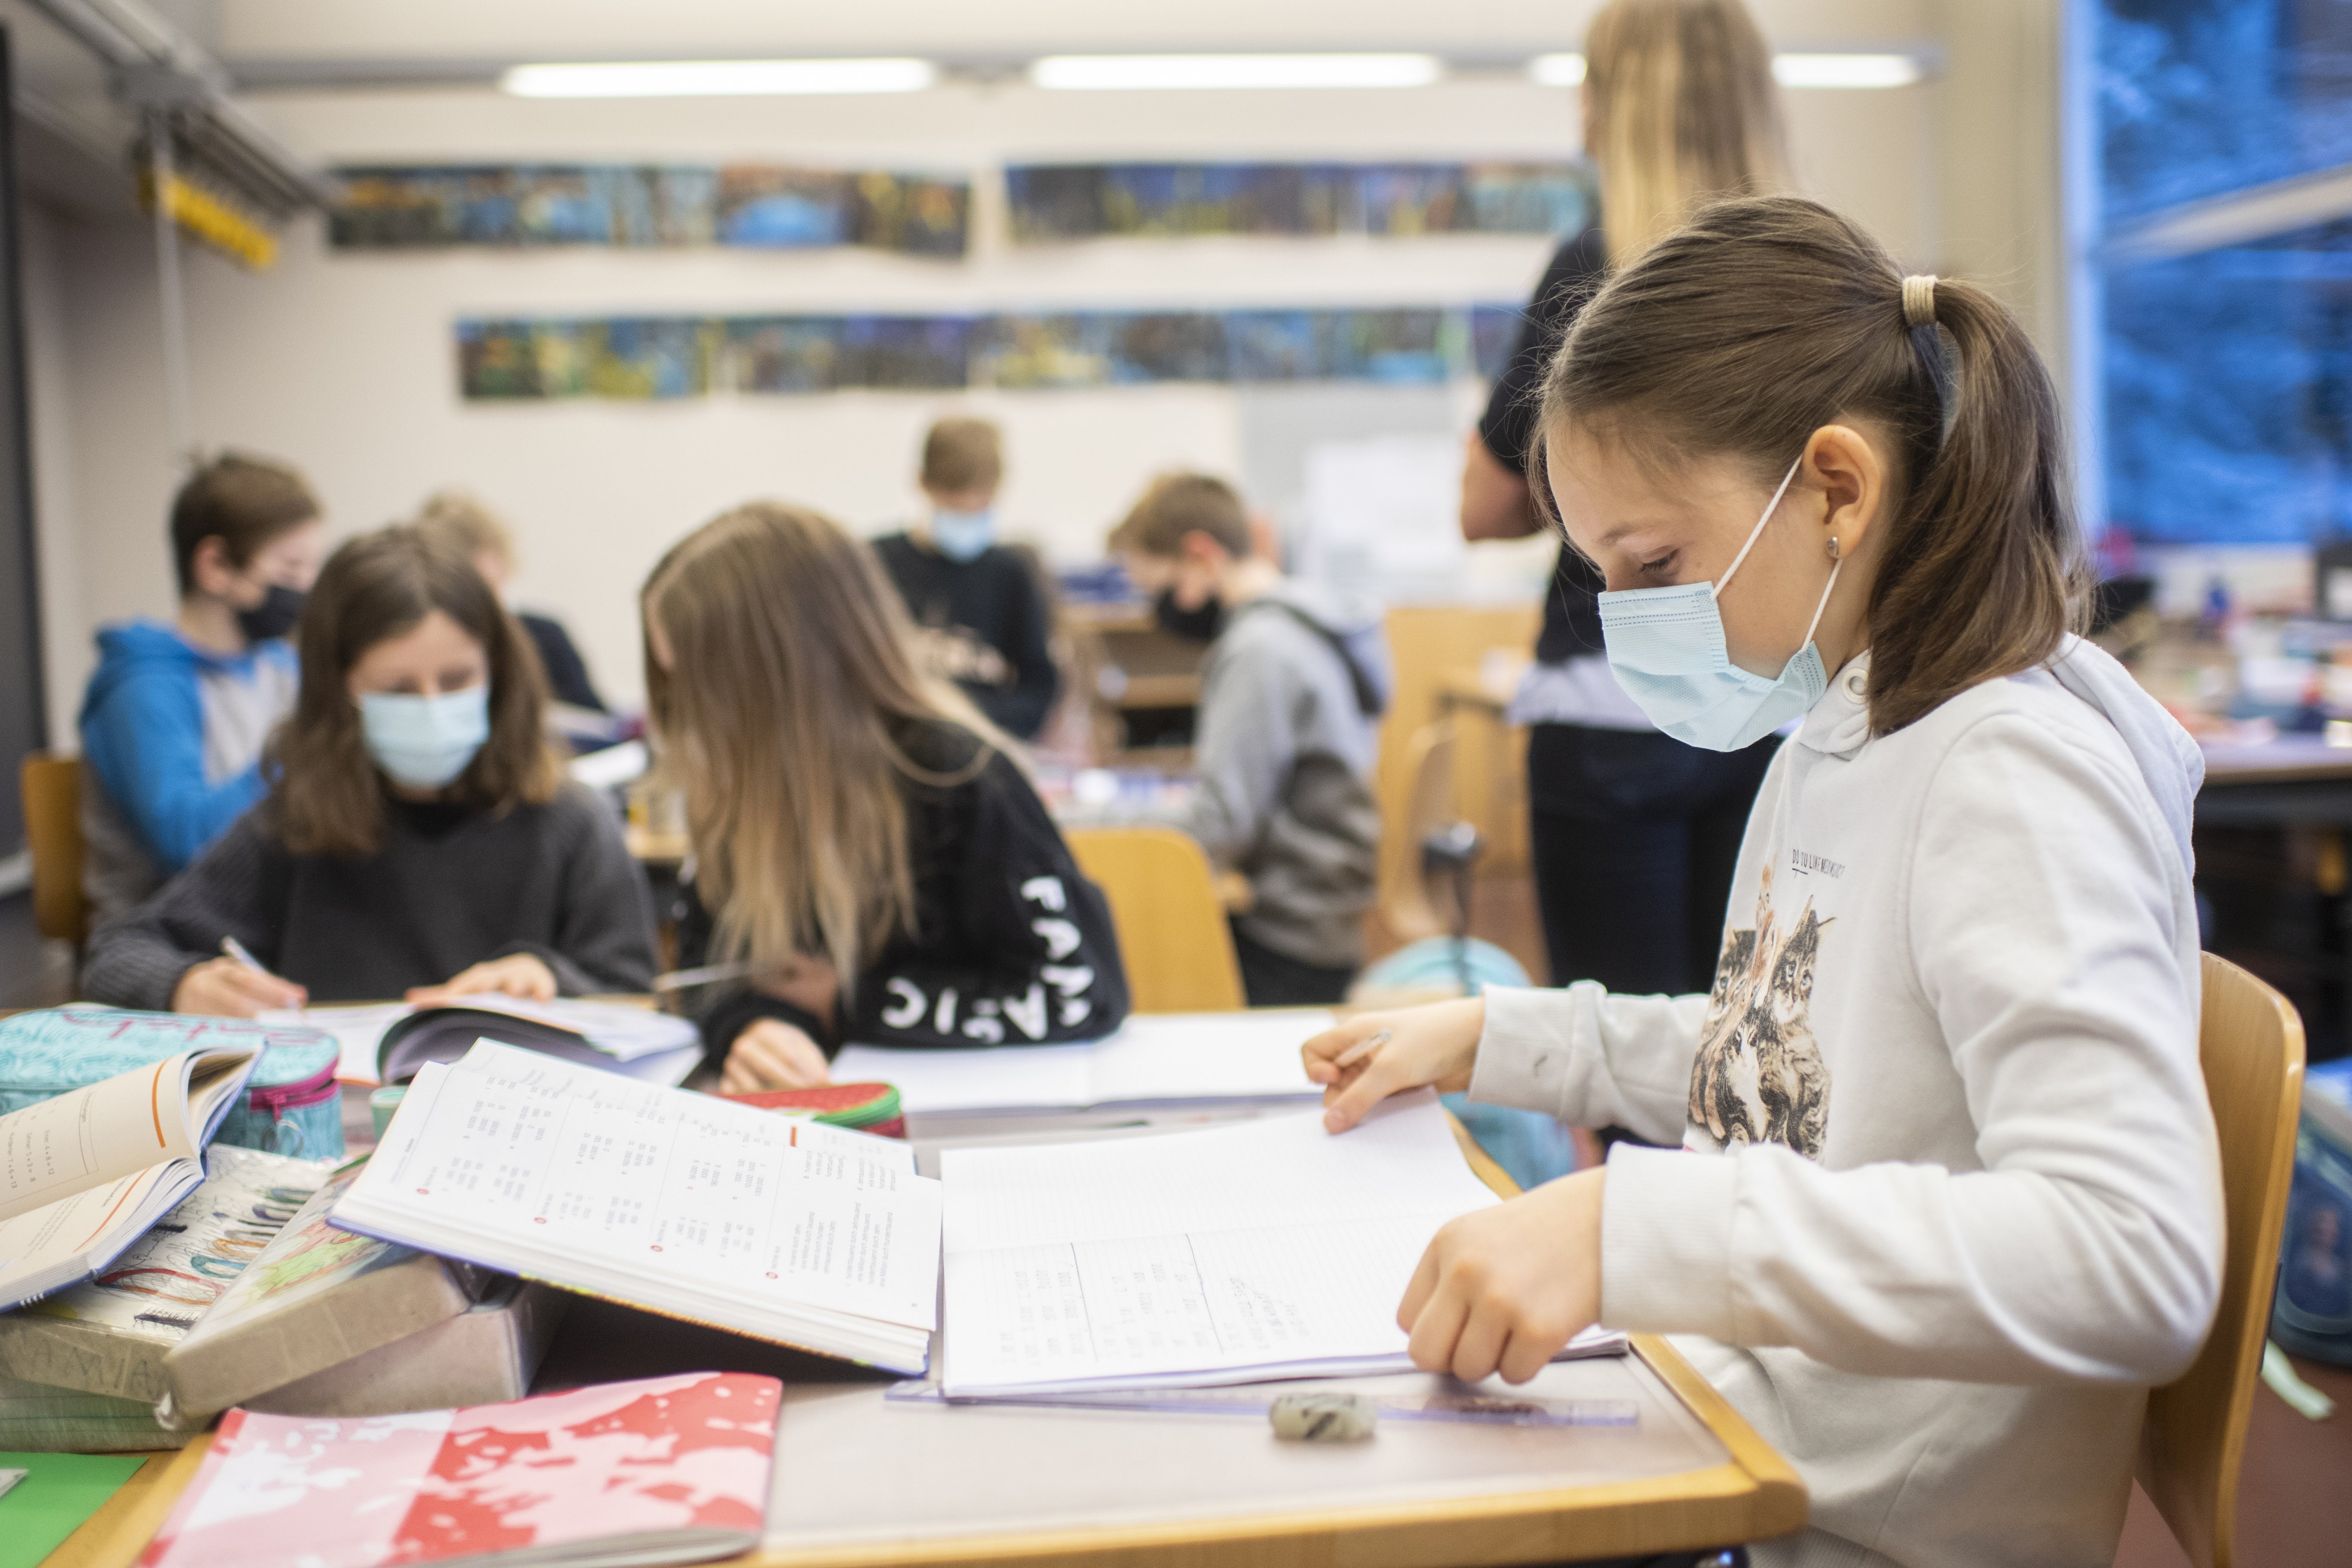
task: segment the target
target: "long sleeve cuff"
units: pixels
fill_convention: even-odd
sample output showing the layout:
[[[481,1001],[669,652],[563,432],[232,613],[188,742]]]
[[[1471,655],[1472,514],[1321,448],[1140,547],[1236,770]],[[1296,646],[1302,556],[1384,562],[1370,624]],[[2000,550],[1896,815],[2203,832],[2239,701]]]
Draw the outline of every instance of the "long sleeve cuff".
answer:
[[[1486,1022],[1476,1051],[1468,1097],[1477,1102],[1534,1110],[1564,1121],[1570,1120],[1571,1091],[1577,1080],[1573,1038],[1576,1005],[1572,991],[1490,986],[1485,990]]]
[[[110,944],[99,960],[91,963],[82,980],[84,991],[91,999],[109,1005],[144,1011],[169,1012],[181,978],[204,959],[201,955],[184,952],[163,942],[130,937]]]
[[[1731,1287],[1733,1221],[1739,1163],[1736,1158],[1618,1144],[1612,1149],[1604,1188],[1601,1242],[1601,1322],[1614,1330],[1644,1332],[1688,1332],[1737,1343]]]

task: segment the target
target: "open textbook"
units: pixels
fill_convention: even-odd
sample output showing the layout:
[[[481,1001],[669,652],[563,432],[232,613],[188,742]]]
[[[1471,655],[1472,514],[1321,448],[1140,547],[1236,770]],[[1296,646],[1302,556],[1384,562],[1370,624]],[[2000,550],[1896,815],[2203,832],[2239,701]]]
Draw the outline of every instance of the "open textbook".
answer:
[[[1202,1386],[1287,1377],[1372,1374],[1412,1370],[1396,1310],[1428,1241],[1444,1221],[1498,1201],[1471,1172],[1433,1092],[1391,1100],[1347,1135],[1328,1135],[1315,1113],[1157,1136],[1034,1146],[945,1150],[943,1393],[950,1398],[1117,1388]],[[1622,1345],[1597,1334],[1578,1347],[1589,1353]]]
[[[940,1184],[917,1174],[909,1145],[776,1115],[705,1096],[646,1085],[484,1039],[457,1063],[423,1068],[365,1171],[331,1211],[335,1226],[671,1316],[898,1371],[922,1370],[936,1318]]]
[[[1305,1077],[1299,1047],[1307,1038],[1332,1026],[1332,1014],[1307,1008],[1239,1014],[1131,1016],[1120,1029],[1099,1041],[1073,1045],[937,1049],[848,1046],[833,1064],[836,1081],[883,1080],[896,1085],[908,1113],[1012,1111],[1320,1096],[1320,1089]]]
[[[96,1274],[201,1184],[202,1152],[247,1085],[259,1054],[258,1047],[200,1047],[0,1116],[0,1311]]]
[[[462,995],[437,1006],[420,1008],[403,1003],[324,1005],[302,1009],[266,1010],[258,1016],[262,1023],[302,1026],[330,1033],[341,1047],[337,1077],[346,1081],[395,1083],[405,1081],[426,1061],[452,1061],[464,1055],[477,1038],[487,1037],[665,1087],[682,1082],[702,1058],[698,1035],[692,1021],[625,1004],[564,998],[541,1002],[497,994]]]

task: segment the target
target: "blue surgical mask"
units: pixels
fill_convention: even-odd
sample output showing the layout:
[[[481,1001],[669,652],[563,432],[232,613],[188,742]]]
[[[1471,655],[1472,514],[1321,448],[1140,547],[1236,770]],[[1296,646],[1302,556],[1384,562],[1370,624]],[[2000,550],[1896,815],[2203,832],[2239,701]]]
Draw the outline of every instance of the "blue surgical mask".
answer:
[[[987,550],[995,539],[995,512],[992,507],[970,511],[935,510],[930,520],[931,541],[942,555],[960,563],[972,561]]]
[[[1836,562],[1807,629],[1803,645],[1774,679],[1758,676],[1731,662],[1717,602],[1771,519],[1798,470],[1794,463],[1731,565],[1717,581],[1598,595],[1607,660],[1620,685],[1663,732],[1695,747],[1724,752],[1740,750],[1806,713],[1825,691],[1829,680],[1812,637],[1843,565]]]
[[[415,789],[446,788],[461,775],[489,738],[488,684],[485,683],[435,696],[368,692],[361,695],[359,702],[364,743],[374,761],[396,784]]]

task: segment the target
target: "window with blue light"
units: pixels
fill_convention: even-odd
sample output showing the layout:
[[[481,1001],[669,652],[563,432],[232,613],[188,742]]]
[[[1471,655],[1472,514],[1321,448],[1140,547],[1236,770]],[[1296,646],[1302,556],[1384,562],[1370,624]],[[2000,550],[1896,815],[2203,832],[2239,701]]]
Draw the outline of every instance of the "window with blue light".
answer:
[[[2094,26],[2107,519],[2151,542],[2277,543],[2352,534],[2352,0],[2100,0]]]

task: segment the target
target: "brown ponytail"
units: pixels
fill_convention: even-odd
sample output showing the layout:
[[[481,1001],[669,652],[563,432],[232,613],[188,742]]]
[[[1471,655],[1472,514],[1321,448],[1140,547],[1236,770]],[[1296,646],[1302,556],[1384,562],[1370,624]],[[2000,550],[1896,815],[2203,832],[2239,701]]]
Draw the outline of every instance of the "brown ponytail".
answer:
[[[1857,226],[1810,200],[1769,196],[1716,203],[1624,268],[1586,306],[1547,374],[1540,428],[1568,420],[1665,456],[1728,455],[1747,461],[1768,486],[1821,426],[1848,417],[1881,424],[1897,445],[1896,497],[1866,619],[1872,653],[1869,702],[1874,733],[1900,730],[1969,687],[2046,662],[2087,605],[2088,564],[2069,502],[2059,405],[2048,374],[2013,317],[1980,288],[1946,279],[1932,286],[1932,323],[1906,323],[1904,277],[1887,254]],[[1914,283],[1914,319],[1925,303]]]

